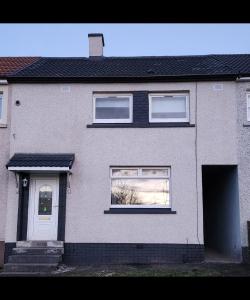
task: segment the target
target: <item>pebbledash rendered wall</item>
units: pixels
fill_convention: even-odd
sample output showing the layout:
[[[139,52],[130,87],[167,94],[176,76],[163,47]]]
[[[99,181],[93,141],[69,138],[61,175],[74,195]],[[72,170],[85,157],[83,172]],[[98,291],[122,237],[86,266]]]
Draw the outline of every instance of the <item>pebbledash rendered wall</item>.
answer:
[[[70,255],[77,261],[84,251],[89,254],[94,248],[97,253],[118,253],[122,255],[121,244],[129,248],[128,252],[136,248],[138,254],[134,259],[150,253],[162,258],[168,252],[171,258],[171,253],[191,249],[190,260],[203,260],[203,222],[201,165],[206,164],[237,164],[236,129],[237,112],[234,82],[220,82],[221,86],[214,82],[192,83],[86,84],[13,84],[11,101],[12,115],[10,149],[10,156],[17,152],[38,153],[75,153],[75,160],[72,170],[71,193],[67,194],[65,250]],[[127,91],[190,91],[190,122],[195,127],[171,128],[87,128],[87,124],[92,124],[93,114],[92,93],[104,91]],[[171,205],[176,214],[103,214],[110,206],[110,185],[109,168],[113,166],[171,166]],[[11,172],[8,184],[8,203],[6,221],[6,243],[15,243],[16,237],[18,196],[16,193],[14,176]],[[21,106],[15,106],[15,100],[20,100]],[[145,244],[144,251],[139,245]],[[70,89],[63,89],[67,85]],[[192,249],[198,249],[195,253]]]
[[[5,233],[5,223],[7,195],[8,177],[8,172],[5,166],[9,158],[9,148],[10,116],[10,108],[8,98],[10,96],[11,92],[8,85],[0,85],[0,90],[3,94],[4,104],[4,114],[6,113],[5,109],[7,109],[7,121],[0,125],[0,266],[2,266],[3,262],[4,247]]]
[[[243,259],[250,262],[250,260],[248,238],[247,225],[247,221],[250,221],[250,123],[247,119],[247,98],[246,100],[247,93],[250,93],[250,81],[246,82],[240,82],[240,81],[236,83],[237,96],[238,112],[238,153],[239,163],[238,167],[239,179],[239,186],[240,208],[241,235],[243,251]]]

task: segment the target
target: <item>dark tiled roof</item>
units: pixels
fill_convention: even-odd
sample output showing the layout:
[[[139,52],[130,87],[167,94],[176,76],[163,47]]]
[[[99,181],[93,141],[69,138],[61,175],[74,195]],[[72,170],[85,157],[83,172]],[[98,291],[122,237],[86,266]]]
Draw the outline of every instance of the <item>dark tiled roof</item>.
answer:
[[[237,73],[241,73],[243,74],[245,73],[250,74],[250,54],[229,54],[227,55],[214,55],[213,57],[216,59],[220,60],[224,65],[229,66],[233,71],[234,69]]]
[[[7,168],[10,167],[67,167],[71,168],[73,164],[74,160],[74,154],[40,154],[22,153],[18,153],[13,155],[6,166]]]
[[[39,57],[0,57],[0,76],[4,77],[9,75],[20,70],[29,65],[39,60]]]
[[[135,78],[172,77],[217,76],[231,76],[236,75],[240,72],[244,74],[250,74],[250,54],[234,54],[230,55],[205,55],[183,56],[169,56],[147,57],[108,57],[90,58],[78,57],[71,58],[47,57],[43,57],[33,64],[20,71],[14,73],[9,77],[22,78],[71,78],[75,79],[114,78]]]

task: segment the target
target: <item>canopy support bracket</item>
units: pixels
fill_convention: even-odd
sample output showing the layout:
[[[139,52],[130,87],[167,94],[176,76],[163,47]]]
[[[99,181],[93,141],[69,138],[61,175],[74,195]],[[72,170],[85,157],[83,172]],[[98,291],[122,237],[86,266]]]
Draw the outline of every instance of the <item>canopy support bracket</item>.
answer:
[[[67,193],[70,194],[71,194],[71,178],[72,174],[69,170],[69,172],[67,172]]]

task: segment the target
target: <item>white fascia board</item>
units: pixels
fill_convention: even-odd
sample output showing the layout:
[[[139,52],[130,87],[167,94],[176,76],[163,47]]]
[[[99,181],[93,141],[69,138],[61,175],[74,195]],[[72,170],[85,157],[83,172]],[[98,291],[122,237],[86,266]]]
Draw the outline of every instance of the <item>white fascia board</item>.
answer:
[[[0,79],[0,85],[7,85],[8,83],[8,81],[4,79]]]
[[[69,171],[69,167],[8,167],[8,170],[11,171]]]
[[[239,77],[235,80],[238,81],[250,81],[250,77]]]

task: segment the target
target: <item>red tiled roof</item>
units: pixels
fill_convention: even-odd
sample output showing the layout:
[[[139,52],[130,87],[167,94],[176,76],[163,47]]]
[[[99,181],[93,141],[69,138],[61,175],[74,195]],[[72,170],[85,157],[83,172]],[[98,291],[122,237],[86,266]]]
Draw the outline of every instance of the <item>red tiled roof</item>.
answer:
[[[4,77],[22,69],[23,68],[39,60],[40,57],[0,57],[0,76]]]

